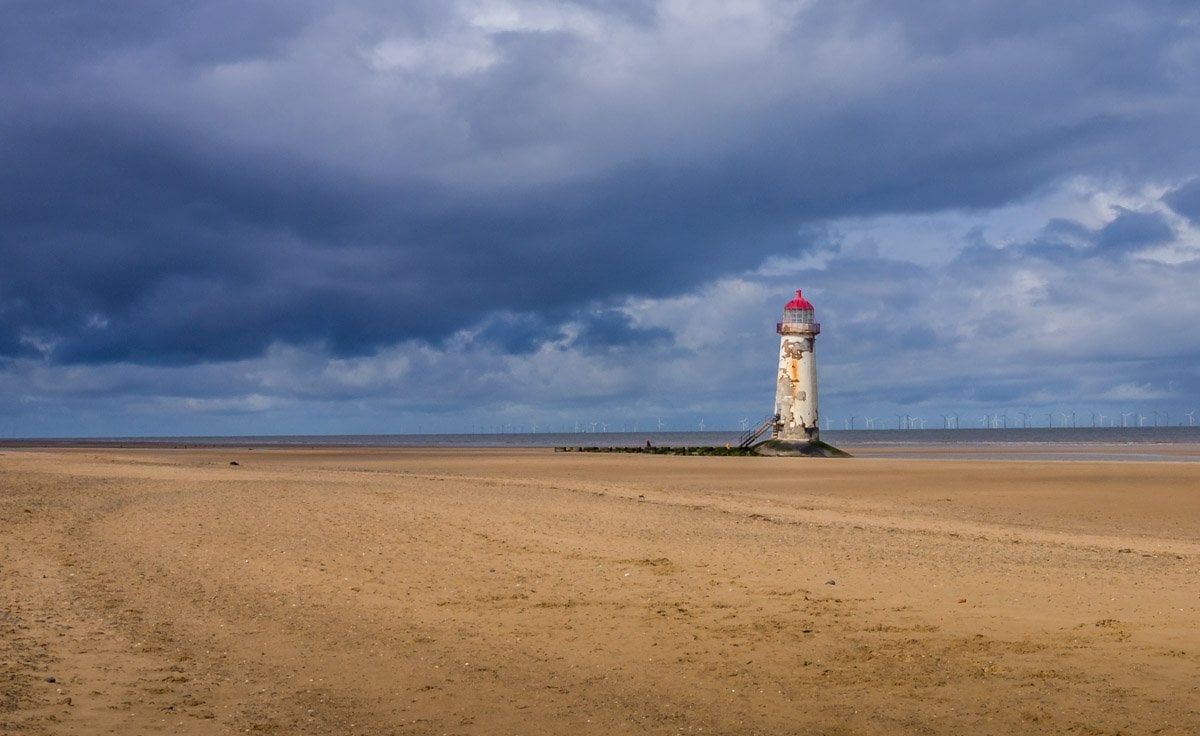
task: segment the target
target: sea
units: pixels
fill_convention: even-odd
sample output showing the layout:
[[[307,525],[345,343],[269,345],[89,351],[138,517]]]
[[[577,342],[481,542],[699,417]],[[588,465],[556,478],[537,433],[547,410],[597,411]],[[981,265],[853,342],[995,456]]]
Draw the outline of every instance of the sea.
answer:
[[[970,457],[973,449],[989,459],[1063,459],[1161,460],[1200,462],[1200,426],[1175,427],[1017,428],[823,430],[821,440],[861,457],[881,456]],[[483,448],[642,447],[648,441],[658,447],[688,447],[737,445],[743,432],[736,430],[696,431],[433,434],[194,436],[115,437],[0,439],[0,446],[7,446],[180,447],[276,448],[287,447],[401,448]],[[1102,448],[1120,446],[1120,452],[1104,453]],[[1187,446],[1196,446],[1196,452],[1180,452]]]

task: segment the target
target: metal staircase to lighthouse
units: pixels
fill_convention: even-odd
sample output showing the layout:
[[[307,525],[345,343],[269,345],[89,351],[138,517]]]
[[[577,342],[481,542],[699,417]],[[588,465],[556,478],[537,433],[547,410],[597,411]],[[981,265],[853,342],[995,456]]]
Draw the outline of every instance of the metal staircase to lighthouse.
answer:
[[[742,434],[739,441],[739,449],[747,449],[752,445],[764,434],[771,429],[779,419],[779,415],[777,414],[768,417],[761,421],[758,425]]]

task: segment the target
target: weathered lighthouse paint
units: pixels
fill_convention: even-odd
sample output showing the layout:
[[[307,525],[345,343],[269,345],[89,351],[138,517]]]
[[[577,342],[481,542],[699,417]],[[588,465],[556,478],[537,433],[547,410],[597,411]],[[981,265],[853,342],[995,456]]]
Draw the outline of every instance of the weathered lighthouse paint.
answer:
[[[817,391],[817,374],[814,348],[816,335],[820,333],[820,325],[815,320],[813,305],[803,297],[801,291],[797,289],[796,297],[785,305],[782,320],[777,326],[780,342],[775,409],[776,419],[771,439],[787,442],[814,442],[819,440],[819,425]]]

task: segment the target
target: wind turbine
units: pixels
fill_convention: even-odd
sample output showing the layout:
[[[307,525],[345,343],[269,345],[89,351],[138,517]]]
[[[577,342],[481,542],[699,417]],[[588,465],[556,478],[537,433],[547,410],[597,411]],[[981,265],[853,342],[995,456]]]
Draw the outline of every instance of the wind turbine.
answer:
[[[1069,415],[1071,421],[1071,427],[1074,428],[1076,418],[1074,410],[1069,414],[1065,412],[1059,412],[1063,419],[1063,426],[1065,427]]]
[[[1029,413],[1022,411],[1017,412],[1019,413],[1022,419],[1022,428],[1028,428],[1028,421]]]
[[[657,428],[660,432],[661,431],[663,430],[665,426],[664,421],[662,418],[658,418],[657,421]]]
[[[705,429],[705,422],[703,418],[698,422],[698,425],[699,431],[703,432]]]
[[[748,418],[742,418],[739,423],[740,423],[740,427],[743,432],[748,430]]]
[[[1196,410],[1193,410],[1184,414],[1184,415],[1188,417],[1188,426],[1194,426],[1194,417],[1196,413]]]
[[[1127,421],[1129,417],[1133,415],[1133,412],[1121,412],[1122,422],[1122,427],[1127,429]]]

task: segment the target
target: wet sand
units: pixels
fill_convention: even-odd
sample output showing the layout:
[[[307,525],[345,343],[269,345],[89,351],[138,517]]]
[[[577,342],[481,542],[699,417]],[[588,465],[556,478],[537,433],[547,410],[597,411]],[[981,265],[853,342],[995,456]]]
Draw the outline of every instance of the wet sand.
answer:
[[[748,734],[1192,734],[1200,732],[1200,463],[893,458],[814,459],[557,454],[547,450],[238,450],[0,449],[0,734],[558,734],[667,733]]]

